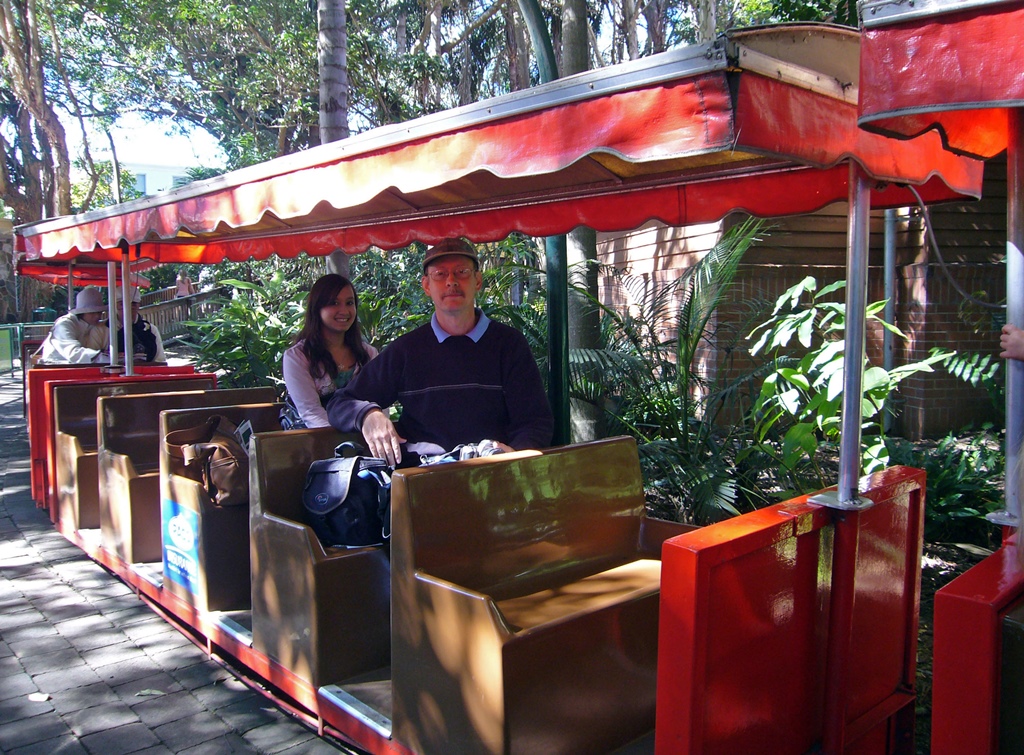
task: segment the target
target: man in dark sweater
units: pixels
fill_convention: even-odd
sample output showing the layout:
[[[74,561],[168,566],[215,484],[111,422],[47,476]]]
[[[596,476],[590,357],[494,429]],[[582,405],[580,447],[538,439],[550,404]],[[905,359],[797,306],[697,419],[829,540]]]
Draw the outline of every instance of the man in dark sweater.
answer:
[[[446,239],[427,251],[421,284],[436,306],[431,322],[395,340],[376,358],[367,363],[345,388],[337,392],[326,407],[331,425],[342,432],[361,431],[371,454],[394,465],[401,461],[403,443],[408,453],[433,454],[449,451],[460,444],[494,440],[506,451],[542,448],[550,445],[553,433],[553,418],[536,364],[523,335],[509,326],[490,320],[474,303],[483,281],[475,248],[463,239]],[[393,425],[385,410],[396,402],[401,404],[401,417]]]

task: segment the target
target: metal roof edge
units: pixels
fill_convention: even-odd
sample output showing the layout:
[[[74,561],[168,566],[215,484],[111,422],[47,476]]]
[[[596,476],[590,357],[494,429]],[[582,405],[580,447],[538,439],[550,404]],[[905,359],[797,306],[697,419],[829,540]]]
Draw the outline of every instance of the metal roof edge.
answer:
[[[62,216],[20,225],[15,228],[16,233],[33,235],[161,206],[316,166],[335,162],[362,154],[527,113],[707,72],[726,69],[728,65],[722,41],[688,46],[621,64],[588,71],[534,87],[418,118],[410,121],[378,127],[342,140],[315,147],[139,199],[74,215]]]
[[[915,20],[921,20],[934,16],[1002,5],[1022,5],[1021,0],[858,0],[858,13],[862,28],[867,29]]]

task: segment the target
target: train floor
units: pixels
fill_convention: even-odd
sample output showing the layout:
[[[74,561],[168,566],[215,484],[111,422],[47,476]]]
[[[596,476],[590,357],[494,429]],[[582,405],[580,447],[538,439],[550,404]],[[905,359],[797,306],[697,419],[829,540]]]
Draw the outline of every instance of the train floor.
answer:
[[[214,755],[222,753],[353,753],[334,740],[317,738],[315,731],[242,681],[242,677],[205,653],[120,581],[60,535],[31,498],[28,441],[22,403],[22,374],[19,370],[0,375],[0,752],[8,755],[93,753],[105,755],[175,753]]]

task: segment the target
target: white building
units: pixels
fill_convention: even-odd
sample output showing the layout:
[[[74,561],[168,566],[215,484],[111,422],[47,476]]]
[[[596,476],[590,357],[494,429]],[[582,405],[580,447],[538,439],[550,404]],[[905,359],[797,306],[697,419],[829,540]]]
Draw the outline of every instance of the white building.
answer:
[[[190,181],[187,172],[187,168],[180,166],[173,166],[151,163],[121,162],[122,169],[131,173],[135,180],[135,187],[142,195],[151,195],[163,191],[176,188]]]

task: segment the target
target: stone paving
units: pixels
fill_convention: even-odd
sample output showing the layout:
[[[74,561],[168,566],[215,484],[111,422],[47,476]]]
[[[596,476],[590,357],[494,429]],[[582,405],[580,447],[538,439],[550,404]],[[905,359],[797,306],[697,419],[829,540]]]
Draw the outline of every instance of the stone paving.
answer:
[[[47,516],[31,499],[28,441],[22,407],[20,370],[0,376],[0,752],[10,755],[92,753],[99,755],[178,753],[213,755],[224,753],[351,753],[333,741],[318,738],[314,731],[238,680],[227,668],[214,661],[144,603],[123,582],[92,561],[56,531]]]

